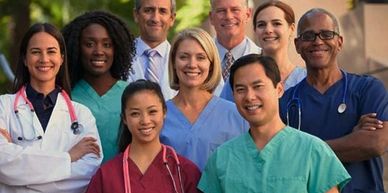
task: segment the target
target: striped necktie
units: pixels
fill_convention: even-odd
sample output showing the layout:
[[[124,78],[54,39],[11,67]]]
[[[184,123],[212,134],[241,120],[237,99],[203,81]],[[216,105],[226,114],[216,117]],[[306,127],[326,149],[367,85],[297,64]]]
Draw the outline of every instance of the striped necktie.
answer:
[[[159,83],[159,72],[160,68],[158,64],[156,62],[154,57],[157,53],[157,51],[155,50],[149,49],[144,51],[145,54],[148,58],[148,65],[146,69],[145,76],[146,79],[154,82]]]
[[[225,82],[229,77],[230,69],[234,61],[234,59],[232,54],[229,50],[227,53],[226,51],[225,58],[224,56],[226,63],[225,61],[225,66],[223,70],[222,75]]]

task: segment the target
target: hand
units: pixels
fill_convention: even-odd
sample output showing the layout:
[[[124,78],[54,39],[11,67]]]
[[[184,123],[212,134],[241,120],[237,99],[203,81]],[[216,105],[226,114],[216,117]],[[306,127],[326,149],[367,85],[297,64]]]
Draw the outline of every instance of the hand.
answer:
[[[100,148],[98,144],[96,139],[92,137],[84,137],[75,145],[70,149],[69,153],[71,158],[71,162],[77,161],[85,155],[89,153],[93,153],[100,157]]]
[[[11,137],[7,130],[0,128],[0,135],[1,135],[6,138],[9,143],[11,143],[12,142]]]
[[[359,120],[357,125],[353,128],[353,131],[361,130],[365,130],[374,131],[374,130],[383,128],[383,122],[377,119],[377,114],[375,113],[368,113],[370,114],[365,114],[361,116]]]

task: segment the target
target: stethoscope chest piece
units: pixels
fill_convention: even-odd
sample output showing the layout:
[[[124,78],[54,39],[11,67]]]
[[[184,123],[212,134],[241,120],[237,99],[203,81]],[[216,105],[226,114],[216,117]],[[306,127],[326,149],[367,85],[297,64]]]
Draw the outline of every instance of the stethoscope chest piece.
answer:
[[[337,111],[339,111],[337,112],[341,114],[345,112],[346,108],[347,107],[345,103],[341,103],[338,107]]]

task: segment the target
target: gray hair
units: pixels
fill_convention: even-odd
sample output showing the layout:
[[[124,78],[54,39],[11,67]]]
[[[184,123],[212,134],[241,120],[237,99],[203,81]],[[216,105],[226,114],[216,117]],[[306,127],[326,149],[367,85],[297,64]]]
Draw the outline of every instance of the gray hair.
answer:
[[[214,6],[214,0],[210,0],[211,8],[215,7]],[[249,7],[249,0],[245,0],[245,6],[248,7]]]
[[[170,0],[171,6],[171,13],[175,13],[176,11],[176,0]],[[142,0],[136,0],[134,1],[135,5],[135,10],[138,11],[140,10],[141,6]]]
[[[340,33],[338,20],[337,19],[333,14],[326,10],[321,8],[314,8],[312,9],[311,9],[304,14],[303,14],[298,23],[297,28],[297,35],[299,35],[302,33],[301,28],[305,22],[308,17],[317,14],[324,14],[330,17],[334,25],[334,31],[338,33],[338,34]]]

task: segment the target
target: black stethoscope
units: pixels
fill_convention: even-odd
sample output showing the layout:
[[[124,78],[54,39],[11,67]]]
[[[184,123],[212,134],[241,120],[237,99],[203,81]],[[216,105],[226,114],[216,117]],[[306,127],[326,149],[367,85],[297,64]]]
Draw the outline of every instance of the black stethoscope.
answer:
[[[301,119],[302,107],[302,103],[298,95],[299,95],[298,90],[299,90],[300,82],[295,88],[292,95],[292,99],[287,103],[286,115],[287,123],[288,126],[290,121],[289,116],[289,109],[293,107],[296,107],[298,110],[298,130],[300,130],[301,126]],[[347,107],[346,103],[346,99],[348,80],[347,73],[345,72],[341,69],[340,71],[341,71],[343,78],[344,82],[343,87],[343,93],[342,100],[337,109],[337,111],[340,115],[341,114],[345,112]],[[306,77],[303,81],[305,81]]]
[[[38,140],[42,139],[42,137],[33,126],[34,134],[35,135],[28,137],[26,137],[23,126],[22,122],[20,119],[19,112],[17,108],[17,105],[20,97],[22,97],[28,105],[31,111],[32,115],[33,116],[31,121],[34,120],[35,116],[36,116],[34,108],[32,104],[28,99],[25,92],[26,89],[24,85],[16,94],[15,100],[13,105],[14,111],[21,127],[22,136],[16,138],[20,141],[24,140],[27,141],[31,141]],[[74,107],[71,102],[69,95],[68,95],[62,88],[60,92],[64,98],[65,101],[69,111],[69,113],[71,120],[71,131],[72,129],[74,135],[77,135],[81,133],[75,112]]]
[[[172,147],[165,145],[162,144],[162,151],[163,163],[165,166],[168,172],[174,188],[175,193],[179,193],[176,181],[175,181],[170,168],[168,165],[168,162],[166,157],[167,149],[169,149],[172,153],[174,157],[175,161],[177,165],[177,168],[179,180],[179,184],[181,189],[181,193],[185,193],[184,192],[182,181],[181,172],[180,162],[176,153]],[[124,181],[125,193],[131,193],[130,177],[129,172],[128,159],[129,157],[130,145],[128,145],[124,152],[123,159],[123,167]]]

